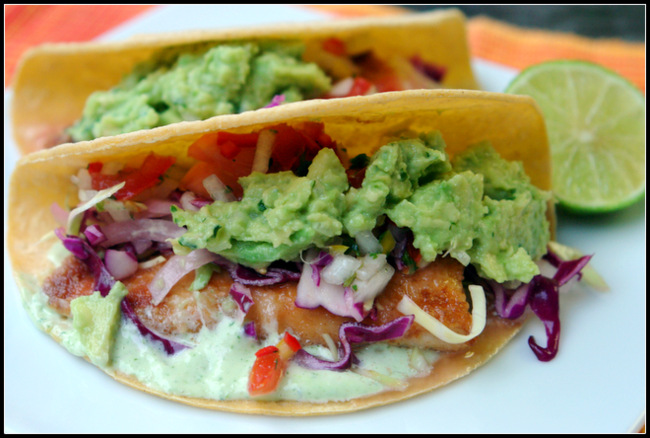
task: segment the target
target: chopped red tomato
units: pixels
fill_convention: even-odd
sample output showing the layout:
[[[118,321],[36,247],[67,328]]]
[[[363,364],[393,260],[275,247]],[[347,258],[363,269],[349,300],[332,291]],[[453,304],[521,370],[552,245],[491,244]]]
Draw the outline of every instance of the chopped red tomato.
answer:
[[[270,129],[276,130],[273,149],[271,156],[272,164],[269,170],[271,172],[276,172],[290,170],[295,172],[301,170],[301,165],[311,162],[320,150],[324,148],[329,148],[336,149],[334,141],[324,132],[323,124],[314,122],[306,122],[298,128],[291,127],[284,124],[275,126]]]
[[[385,62],[375,56],[374,53],[371,52],[366,54],[358,60],[358,64],[361,69],[361,75],[373,84],[374,84],[378,92],[401,91],[403,88],[399,77],[392,67]]]
[[[192,144],[187,151],[189,156],[199,160],[188,172],[182,180],[179,187],[184,190],[190,190],[198,195],[209,198],[207,191],[203,186],[203,180],[210,175],[214,174],[227,186],[231,189],[236,197],[241,198],[242,190],[238,182],[238,178],[250,174],[255,152],[255,148],[259,135],[258,133],[248,134],[236,134],[225,132],[205,134]]]
[[[179,183],[179,189],[186,191],[190,191],[203,198],[211,199],[209,192],[205,188],[203,184],[203,180],[213,174],[215,174],[215,168],[213,164],[199,161],[192,166]]]
[[[363,77],[358,76],[354,78],[353,84],[350,90],[345,97],[362,96],[366,94],[369,91],[373,84]]]
[[[99,162],[93,162],[88,165],[88,172],[91,174],[96,173],[100,173],[103,167],[103,163]]]
[[[256,352],[256,359],[249,376],[248,387],[249,394],[254,397],[271,393],[276,390],[278,385],[282,378],[290,360],[293,356],[301,347],[298,341],[291,335],[287,332],[277,346],[268,346],[261,349]]]
[[[347,169],[346,172],[348,180],[350,186],[356,188],[361,188],[362,184],[366,171],[365,167],[361,169]]]
[[[407,248],[409,255],[413,260],[416,264],[416,265],[420,263],[422,256],[419,250],[420,249],[415,248],[412,243],[408,243],[410,244],[407,247]]]
[[[238,154],[246,148],[255,148],[259,135],[258,133],[248,134],[236,134],[225,132],[217,132],[204,135],[192,144],[188,150],[188,156],[195,158],[200,161],[213,162],[219,164],[223,162],[224,158],[228,160],[236,159]]]
[[[382,74],[378,74],[372,78],[373,83],[379,93],[385,92],[396,91],[402,91],[403,87],[401,82],[397,75],[391,72],[386,72]]]
[[[345,44],[342,40],[332,37],[325,40],[322,44],[322,48],[326,51],[334,55],[339,56],[344,56],[347,51]]]
[[[175,161],[175,157],[166,157],[150,153],[145,159],[139,168],[126,167],[114,175],[105,175],[100,173],[103,166],[102,163],[92,163],[87,167],[91,177],[92,186],[94,190],[102,190],[113,186],[121,182],[125,182],[125,186],[113,195],[117,200],[126,200],[131,199],[143,191],[156,185],[162,176]]]
[[[279,350],[276,346],[272,345],[263,348],[259,350],[255,353],[256,357],[260,357],[265,355],[277,353],[279,352]]]

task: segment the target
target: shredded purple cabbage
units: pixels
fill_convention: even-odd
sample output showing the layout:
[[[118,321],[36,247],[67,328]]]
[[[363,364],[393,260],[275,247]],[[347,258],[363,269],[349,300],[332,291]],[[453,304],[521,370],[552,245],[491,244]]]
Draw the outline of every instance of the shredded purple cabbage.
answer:
[[[559,293],[557,281],[539,275],[534,278],[533,283],[535,283],[534,292],[530,301],[530,307],[537,317],[543,322],[548,340],[545,348],[539,346],[532,335],[528,339],[528,344],[540,361],[550,361],[556,356],[559,345],[560,328],[559,309]]]
[[[559,306],[559,295],[560,287],[564,285],[575,276],[581,276],[580,272],[593,256],[585,256],[575,260],[563,261],[555,254],[550,251],[545,257],[557,270],[551,279],[540,274],[536,276],[528,283],[522,285],[513,291],[508,291],[501,285],[491,281],[487,283],[495,295],[495,308],[500,317],[511,319],[520,318],[529,305],[535,315],[543,322],[548,340],[546,348],[540,347],[532,335],[528,340],[528,344],[540,361],[549,361],[555,357],[558,351],[560,331]]]
[[[286,98],[285,95],[282,94],[278,95],[274,95],[270,103],[263,108],[269,108],[273,107],[278,106],[284,102]]]
[[[250,290],[241,284],[235,281],[232,285],[229,292],[231,296],[238,305],[241,311],[246,315],[250,308],[254,303]]]
[[[333,362],[322,359],[315,356],[302,349],[297,352],[292,360],[299,365],[306,368],[316,370],[321,370],[342,371],[349,368],[354,363],[359,363],[354,355],[351,344],[384,341],[401,337],[410,327],[414,319],[414,315],[410,315],[397,318],[381,326],[368,326],[358,323],[351,322],[342,324],[339,330],[339,336],[341,344],[339,348],[339,360]]]
[[[429,62],[425,62],[421,57],[416,55],[416,56],[411,57],[410,61],[413,67],[421,73],[433,80],[439,83],[442,81],[446,73],[446,68],[433,64]]]
[[[290,281],[298,281],[300,277],[300,272],[295,264],[295,266],[276,264],[268,268],[266,274],[261,274],[253,269],[227,261],[216,262],[226,268],[229,272],[233,280],[247,286],[264,286],[280,284]]]
[[[410,239],[412,241],[412,232],[406,228],[400,228],[391,223],[388,228],[392,235],[395,241],[395,245],[390,254],[391,255],[397,270],[402,270],[406,267],[403,258]]]
[[[320,286],[321,277],[320,274],[323,268],[330,264],[334,259],[332,255],[325,251],[321,251],[315,260],[309,264],[312,266],[312,279],[317,287]]]
[[[77,236],[65,235],[63,228],[56,228],[55,233],[61,240],[65,248],[80,260],[84,262],[94,276],[94,281],[93,290],[99,291],[103,297],[107,296],[115,282],[115,280],[110,273],[99,256],[91,246],[84,240]]]
[[[121,303],[121,308],[124,315],[134,323],[142,335],[149,338],[154,341],[160,342],[167,354],[172,355],[180,351],[189,347],[174,341],[162,337],[152,331],[143,324],[139,319],[137,315],[127,300],[123,299]]]
[[[64,246],[76,257],[84,262],[94,276],[94,290],[99,291],[103,297],[107,296],[116,281],[107,270],[102,260],[91,246],[85,241],[77,236],[65,235],[62,228],[57,228],[54,233],[62,240]],[[188,347],[174,341],[166,339],[158,335],[146,327],[139,319],[137,315],[126,299],[122,299],[121,308],[124,315],[134,323],[142,335],[161,343],[163,347],[168,354],[173,354]]]
[[[561,260],[556,254],[551,251],[549,251],[545,257],[557,270],[553,278],[561,286],[567,283],[572,278],[577,275],[579,280],[582,276],[581,271],[588,263],[592,257],[591,255],[585,256],[578,259],[566,261]]]
[[[87,238],[90,245],[94,246],[106,240],[106,236],[102,232],[99,226],[95,224],[89,226],[84,229],[83,233]]]
[[[254,339],[257,339],[257,335],[256,331],[255,324],[252,320],[244,325],[244,334]]]

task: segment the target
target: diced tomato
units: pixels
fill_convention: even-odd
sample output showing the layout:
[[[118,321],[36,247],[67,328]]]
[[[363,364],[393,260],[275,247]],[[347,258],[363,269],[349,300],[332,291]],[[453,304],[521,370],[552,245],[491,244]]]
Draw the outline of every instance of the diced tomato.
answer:
[[[373,84],[374,84],[378,92],[401,91],[403,88],[399,77],[392,67],[385,62],[377,57],[370,51],[358,60],[358,64],[361,69],[361,76],[365,78]]]
[[[261,349],[256,352],[256,359],[249,375],[248,388],[249,394],[254,397],[271,393],[276,390],[279,383],[288,365],[289,360],[301,347],[298,341],[289,333],[285,333],[283,339],[279,342],[277,346],[268,346]]]
[[[221,163],[224,158],[231,160],[236,158],[239,153],[245,148],[255,148],[259,135],[258,133],[248,134],[236,134],[224,132],[205,134],[191,145],[188,150],[189,156],[201,161]]]
[[[100,173],[103,167],[103,163],[99,162],[93,162],[88,165],[88,171],[90,174],[95,173]]]
[[[223,132],[219,132],[218,137],[220,142],[224,142],[231,141],[237,144],[241,148],[254,148],[257,144],[259,133],[240,134],[236,133]]]
[[[221,154],[224,157],[228,159],[234,159],[241,151],[241,149],[238,145],[231,141],[226,141],[228,142],[219,143],[219,150]]]
[[[298,340],[289,333],[287,332],[286,331],[283,340],[284,344],[286,344],[294,353],[301,349],[301,346]]]
[[[344,56],[347,52],[345,44],[342,40],[332,37],[325,40],[322,44],[322,48],[326,51],[334,55],[339,56]]]
[[[180,188],[184,190],[190,190],[199,195],[209,198],[207,192],[203,186],[203,180],[214,173],[226,186],[230,187],[236,197],[241,198],[242,190],[238,182],[238,178],[250,174],[255,152],[255,148],[259,135],[258,133],[248,134],[236,134],[225,132],[205,134],[192,144],[187,151],[189,156],[199,160],[190,170],[181,181]]]
[[[344,97],[363,96],[369,91],[373,84],[364,78],[359,76],[354,78],[353,84],[348,94]]]
[[[383,92],[398,91],[402,91],[403,87],[400,80],[395,73],[387,73],[382,74],[377,76],[373,78],[373,83],[379,93]]]
[[[362,184],[366,171],[365,167],[361,169],[347,169],[346,172],[348,180],[350,186],[356,188],[360,188]]]
[[[210,162],[215,159],[214,155],[218,150],[216,145],[217,143],[218,133],[212,133],[204,135],[194,142],[188,149],[187,155],[201,161]]]
[[[278,351],[260,356],[259,355],[256,359],[249,377],[248,388],[249,395],[254,397],[272,393],[277,387],[284,373],[287,363],[280,358]]]
[[[102,167],[92,162],[88,169],[91,176],[92,186],[94,190],[102,190],[113,186],[121,182],[125,181],[125,186],[113,195],[117,200],[127,200],[134,197],[143,191],[156,185],[162,176],[175,161],[175,157],[166,157],[150,153],[145,159],[139,169],[128,167],[123,169],[115,175],[104,175],[100,173]]]
[[[279,349],[275,346],[274,345],[270,345],[259,350],[255,353],[256,357],[260,357],[269,354],[278,353]]]
[[[410,256],[416,264],[419,264],[422,258],[421,254],[419,250],[420,249],[415,248],[411,242],[407,247],[408,252]]]
[[[289,170],[296,171],[306,162],[311,162],[320,150],[324,148],[330,148],[336,150],[335,142],[324,132],[324,128],[321,123],[313,122],[307,122],[296,128],[283,124],[272,127],[276,132],[272,154],[272,164],[269,170],[271,172],[276,172]]]
[[[203,180],[213,174],[215,174],[215,166],[211,163],[199,161],[192,166],[179,183],[179,189],[186,191],[190,191],[199,196],[208,199],[212,199],[203,184]]]

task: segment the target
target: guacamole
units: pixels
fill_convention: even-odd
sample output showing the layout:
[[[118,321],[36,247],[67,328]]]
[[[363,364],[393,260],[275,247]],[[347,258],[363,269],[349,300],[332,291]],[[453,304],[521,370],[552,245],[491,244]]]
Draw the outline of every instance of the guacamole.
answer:
[[[73,320],[73,328],[89,359],[98,366],[105,366],[110,363],[113,345],[120,323],[121,315],[120,306],[123,298],[127,295],[128,291],[122,282],[116,282],[106,297],[102,297],[100,292],[96,291],[92,295],[78,297],[71,301],[70,307]]]
[[[345,170],[333,150],[325,148],[318,152],[312,163],[306,176],[300,178],[290,171],[268,174],[256,172],[239,180],[244,190],[242,201],[234,202],[217,201],[202,208],[197,212],[185,211],[172,207],[173,220],[177,225],[187,227],[188,231],[177,240],[179,244],[190,249],[205,248],[241,264],[261,269],[275,260],[291,260],[299,257],[300,252],[312,246],[325,246],[327,241],[343,232],[342,217],[344,209],[344,194],[349,187]]]
[[[240,179],[244,192],[242,200],[228,203],[217,201],[196,212],[173,209],[173,218],[177,225],[186,227],[188,231],[178,239],[177,244],[188,249],[205,248],[238,263],[259,269],[276,260],[295,260],[302,251],[313,246],[322,248],[342,237],[353,237],[361,232],[376,231],[388,218],[398,226],[410,229],[413,234],[413,244],[420,252],[425,262],[433,261],[439,256],[448,255],[467,265],[471,263],[482,276],[501,282],[516,280],[527,282],[540,272],[534,261],[545,253],[550,238],[546,210],[549,195],[531,184],[520,163],[504,161],[488,143],[477,144],[450,161],[441,134],[434,132],[417,138],[401,139],[384,145],[371,158],[360,188],[349,187],[345,171],[335,152],[323,148],[315,158],[306,177],[299,177],[290,172],[267,174],[255,173]]]
[[[152,128],[182,121],[203,120],[217,115],[230,114],[261,108],[269,104],[275,95],[284,95],[286,103],[320,96],[331,88],[331,80],[316,64],[303,62],[301,58],[304,48],[301,44],[289,42],[283,43],[270,42],[260,43],[245,42],[218,45],[207,49],[196,49],[178,55],[173,52],[160,54],[156,59],[139,66],[118,85],[111,90],[95,92],[88,98],[82,116],[67,132],[74,141],[91,140],[96,138]]]

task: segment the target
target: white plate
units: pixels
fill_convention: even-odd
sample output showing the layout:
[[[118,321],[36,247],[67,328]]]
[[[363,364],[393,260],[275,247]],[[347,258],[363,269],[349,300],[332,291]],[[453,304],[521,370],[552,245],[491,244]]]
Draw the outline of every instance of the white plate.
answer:
[[[561,299],[562,331],[560,353],[551,363],[539,363],[527,345],[528,336],[533,335],[543,344],[545,337],[541,323],[534,321],[527,325],[502,353],[471,375],[437,391],[401,403],[341,416],[299,418],[252,416],[203,410],[157,398],[116,383],[93,366],[68,353],[44,334],[36,330],[20,304],[10,265],[5,260],[4,329],[4,432],[37,433],[426,433],[618,433],[638,430],[645,418],[646,351],[645,214],[643,202],[617,214],[588,218],[559,215],[559,240],[594,255],[593,264],[613,288],[610,293],[599,293],[581,287]],[[309,20],[320,17],[314,12],[298,8],[272,5],[238,6],[167,6],[145,14],[105,35],[100,39],[119,39],[139,33],[202,27],[229,26],[269,22]],[[476,73],[484,89],[501,92],[516,71],[475,59]],[[5,237],[8,181],[17,157],[8,119],[10,93],[5,93]]]

